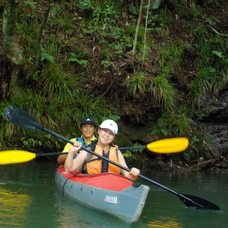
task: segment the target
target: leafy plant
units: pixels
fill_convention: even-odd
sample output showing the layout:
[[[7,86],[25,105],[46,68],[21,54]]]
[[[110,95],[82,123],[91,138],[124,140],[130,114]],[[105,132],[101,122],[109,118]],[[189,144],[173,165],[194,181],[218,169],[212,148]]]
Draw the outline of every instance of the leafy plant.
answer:
[[[211,90],[211,83],[213,79],[213,74],[215,73],[215,69],[210,67],[206,68],[202,68],[193,80],[192,79],[191,87],[190,91],[188,95],[189,101],[194,105],[199,105],[203,97],[207,92]]]
[[[194,125],[193,119],[189,118],[188,113],[184,107],[180,107],[180,113],[174,113],[166,112],[159,118],[158,118],[156,123],[152,127],[151,133],[154,135],[169,136],[174,136],[172,135],[179,136],[191,136],[192,132],[192,128]]]
[[[30,138],[25,137],[21,137],[21,139],[20,139],[22,142],[24,146],[41,146],[42,144],[43,143],[39,140],[37,140],[33,138],[29,137]]]
[[[52,63],[54,62],[54,56],[51,55],[47,53],[43,52],[42,55],[41,61],[46,61]]]
[[[169,82],[164,74],[153,78],[149,88],[149,91],[152,95],[154,103],[160,106],[164,111],[171,110],[175,109],[176,105],[176,89],[175,89],[173,84]]]
[[[147,77],[146,72],[144,72],[140,71],[142,72],[137,72],[134,74],[129,78],[128,78],[126,83],[128,88],[129,93],[133,95],[134,96],[136,96],[137,93],[141,94],[145,94],[145,93],[147,90]]]
[[[159,51],[160,52],[159,57],[159,64],[162,70],[162,72],[168,75],[171,73],[174,74],[179,72],[182,67],[182,57],[184,53],[185,47],[186,49],[186,44],[183,42],[173,42],[170,44],[164,44],[160,46]]]
[[[108,69],[111,65],[110,61],[104,60],[102,61],[101,62],[101,66],[102,64],[104,68],[103,73],[107,73],[110,72]]]
[[[127,158],[133,159],[134,157],[134,155],[139,154],[140,154],[145,150],[143,149],[136,149],[132,150],[126,150],[123,152],[123,156]],[[134,147],[141,146],[143,145],[141,145],[137,143],[136,143],[132,146]]]
[[[70,62],[76,62],[80,65],[81,65],[85,67],[89,64],[89,61],[85,59],[82,59],[82,56],[79,54],[74,53],[70,53],[71,56],[72,57],[67,60]]]

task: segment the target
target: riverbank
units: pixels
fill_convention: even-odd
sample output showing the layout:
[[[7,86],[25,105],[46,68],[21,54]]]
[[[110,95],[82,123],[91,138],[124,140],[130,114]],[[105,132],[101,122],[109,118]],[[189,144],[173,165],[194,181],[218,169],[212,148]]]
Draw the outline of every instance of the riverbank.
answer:
[[[227,175],[228,173],[228,157],[223,156],[219,156],[216,158],[205,160],[202,157],[197,164],[192,164],[190,165],[180,160],[174,160],[170,158],[169,161],[158,158],[153,159],[148,162],[148,166],[153,169],[155,169],[163,171],[173,171],[184,172],[199,171],[223,175]]]

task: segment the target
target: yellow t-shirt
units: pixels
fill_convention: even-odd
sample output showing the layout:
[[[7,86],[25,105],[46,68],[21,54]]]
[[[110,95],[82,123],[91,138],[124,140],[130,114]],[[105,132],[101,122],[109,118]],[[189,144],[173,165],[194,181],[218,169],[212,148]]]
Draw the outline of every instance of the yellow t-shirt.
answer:
[[[96,136],[95,138],[94,134],[90,141],[86,143],[83,138],[81,135],[81,137],[83,140],[85,145],[88,145],[92,143],[92,141],[96,140]],[[69,151],[71,144],[69,143],[67,143],[64,148],[62,152],[69,152]],[[69,140],[73,142],[76,141],[77,138],[72,138],[74,139],[71,139]]]

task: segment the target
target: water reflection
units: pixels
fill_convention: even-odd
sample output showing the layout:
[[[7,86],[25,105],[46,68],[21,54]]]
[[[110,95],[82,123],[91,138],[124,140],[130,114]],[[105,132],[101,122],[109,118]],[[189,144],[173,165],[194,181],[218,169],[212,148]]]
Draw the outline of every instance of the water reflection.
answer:
[[[183,228],[184,226],[184,224],[177,223],[176,221],[169,221],[165,222],[161,221],[155,221],[148,223],[148,227],[159,228]]]
[[[4,186],[2,183],[0,186],[0,200],[1,204],[0,217],[0,225],[3,226],[23,226],[27,216],[27,210],[31,204],[32,200],[30,196],[26,194],[22,193],[18,191],[10,191],[3,188]],[[12,215],[13,212],[13,217]]]
[[[115,227],[122,228],[130,228],[131,226],[119,220],[108,214],[103,213],[105,212],[100,212],[95,210],[76,203],[70,199],[66,198],[61,199],[62,197],[58,191],[56,194],[57,198],[56,202],[54,206],[58,209],[59,214],[58,219],[59,224],[61,224],[61,228],[69,228],[73,227],[88,228],[117,228]]]

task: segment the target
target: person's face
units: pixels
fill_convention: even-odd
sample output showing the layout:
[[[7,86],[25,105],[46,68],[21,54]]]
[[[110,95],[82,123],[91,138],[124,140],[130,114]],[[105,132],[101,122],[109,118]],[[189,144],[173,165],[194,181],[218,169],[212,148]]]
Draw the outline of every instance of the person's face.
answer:
[[[86,138],[92,138],[92,137],[94,134],[96,129],[95,126],[94,126],[90,124],[86,124],[82,125],[81,129],[82,135]]]
[[[112,142],[114,140],[115,136],[115,135],[111,130],[107,129],[100,129],[99,127],[98,131],[99,137],[100,142],[104,144],[108,144]]]

